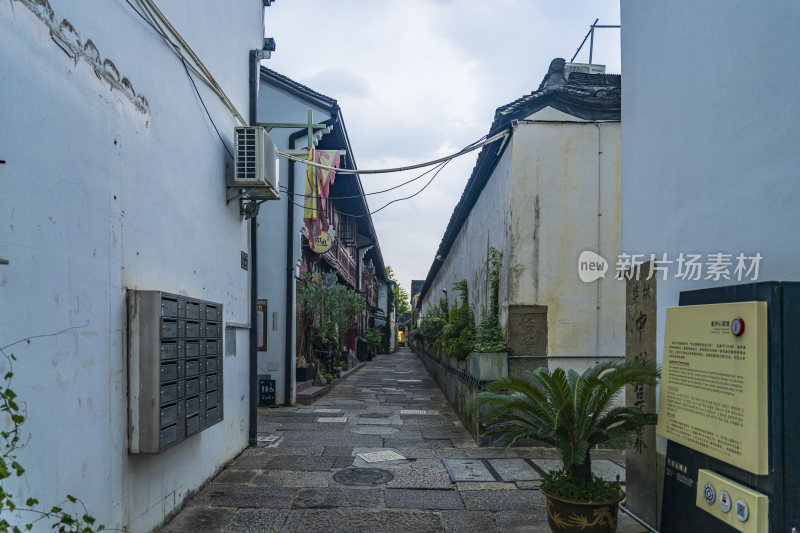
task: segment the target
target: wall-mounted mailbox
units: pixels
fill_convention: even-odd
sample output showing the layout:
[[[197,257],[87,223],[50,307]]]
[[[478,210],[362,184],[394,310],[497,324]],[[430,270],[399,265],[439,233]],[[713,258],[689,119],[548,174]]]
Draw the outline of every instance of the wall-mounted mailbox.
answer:
[[[129,453],[158,453],[222,420],[223,410],[222,304],[204,301],[156,291],[128,291]]]

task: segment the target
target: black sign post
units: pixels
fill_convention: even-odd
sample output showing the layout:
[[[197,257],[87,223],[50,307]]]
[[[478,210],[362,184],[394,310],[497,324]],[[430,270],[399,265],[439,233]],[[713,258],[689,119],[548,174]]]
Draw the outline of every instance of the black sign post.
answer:
[[[800,386],[800,329],[796,325],[800,310],[800,283],[764,282],[682,292],[679,301],[680,306],[740,302],[763,301],[767,303],[768,345],[768,450],[769,474],[756,475],[699,451],[669,440],[667,444],[661,527],[661,533],[681,533],[690,531],[727,532],[744,531],[749,520],[746,508],[737,501],[732,502],[714,483],[698,483],[700,470],[709,471],[768,497],[768,533],[784,533],[800,527],[800,456],[797,452],[800,447]],[[739,527],[732,527],[699,507],[697,502],[710,508],[719,507],[725,514],[730,513],[738,520],[731,520]]]
[[[259,382],[259,406],[271,406],[276,404],[275,387],[275,380],[267,379],[261,379]]]

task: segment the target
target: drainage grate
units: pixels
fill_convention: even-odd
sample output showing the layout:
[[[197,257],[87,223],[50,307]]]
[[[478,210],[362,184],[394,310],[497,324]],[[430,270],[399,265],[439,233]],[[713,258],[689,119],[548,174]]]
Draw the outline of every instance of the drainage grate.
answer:
[[[377,486],[389,482],[394,478],[390,471],[380,469],[368,468],[349,468],[338,472],[333,477],[336,482],[348,486]]]

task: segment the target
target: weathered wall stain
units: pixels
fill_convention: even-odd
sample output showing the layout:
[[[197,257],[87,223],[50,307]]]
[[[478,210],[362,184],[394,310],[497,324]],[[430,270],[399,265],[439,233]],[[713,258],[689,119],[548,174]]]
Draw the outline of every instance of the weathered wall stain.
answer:
[[[51,38],[67,56],[74,60],[76,65],[79,58],[85,60],[94,70],[97,77],[107,82],[112,90],[116,89],[122,93],[131,101],[138,111],[144,114],[149,113],[149,104],[144,95],[137,95],[129,79],[122,76],[112,60],[102,57],[98,49],[91,39],[87,39],[82,46],[78,32],[69,20],[65,19],[58,23],[54,12],[48,0],[16,0],[28,8],[49,28]]]

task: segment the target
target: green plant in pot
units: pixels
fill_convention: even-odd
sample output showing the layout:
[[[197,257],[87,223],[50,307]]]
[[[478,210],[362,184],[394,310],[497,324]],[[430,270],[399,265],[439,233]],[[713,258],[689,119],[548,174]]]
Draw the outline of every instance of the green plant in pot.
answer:
[[[648,359],[634,361],[600,363],[580,374],[573,370],[540,368],[525,372],[525,379],[506,377],[492,382],[472,401],[472,408],[478,410],[480,421],[487,425],[484,435],[497,437],[497,442],[507,448],[521,439],[534,439],[554,446],[561,452],[563,470],[550,472],[542,481],[541,488],[546,497],[548,521],[552,531],[563,533],[578,531],[585,533],[614,532],[617,524],[617,504],[625,497],[619,483],[606,483],[592,474],[590,450],[595,445],[609,443],[622,451],[635,445],[637,428],[657,423],[656,413],[646,413],[635,407],[616,406],[616,401],[626,385],[655,385],[659,376],[657,365]]]

